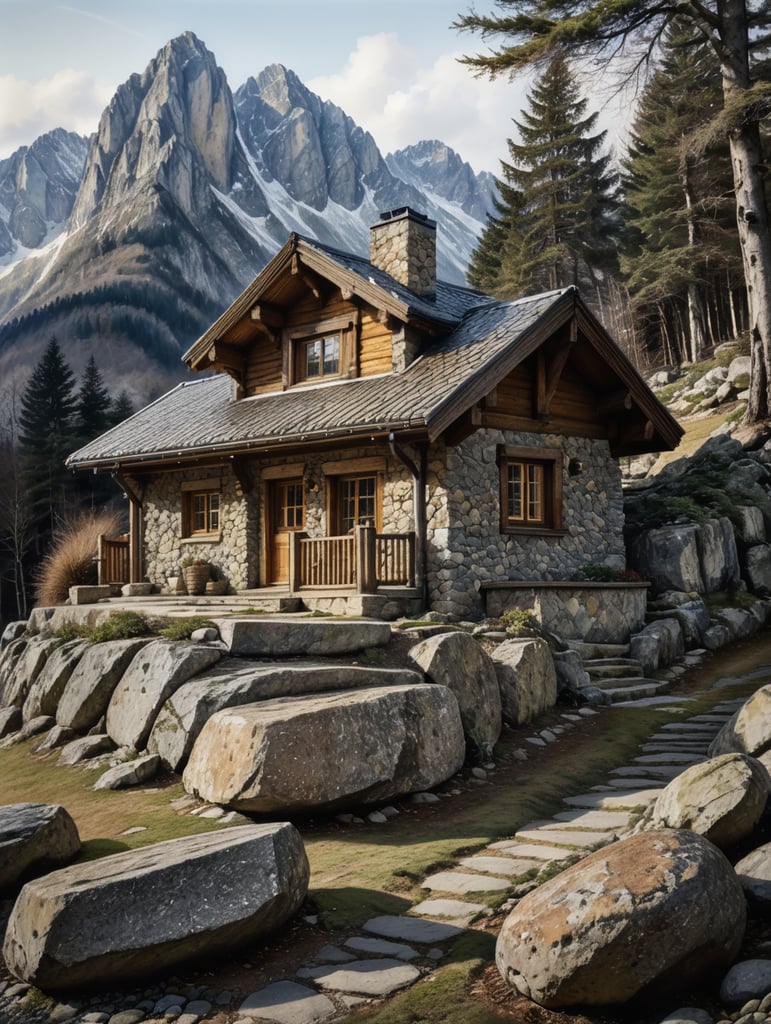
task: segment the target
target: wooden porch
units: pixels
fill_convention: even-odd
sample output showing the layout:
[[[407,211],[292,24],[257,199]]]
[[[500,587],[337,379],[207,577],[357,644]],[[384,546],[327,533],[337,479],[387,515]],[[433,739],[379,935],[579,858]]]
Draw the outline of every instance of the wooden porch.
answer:
[[[360,595],[376,595],[389,590],[408,591],[412,597],[417,597],[415,533],[377,533],[372,525],[356,525],[348,535],[333,537],[311,537],[302,530],[289,534],[289,568],[287,591],[289,595],[303,598]],[[116,586],[140,581],[131,577],[130,537],[109,538],[102,536],[99,541],[98,560],[98,580],[100,585]]]

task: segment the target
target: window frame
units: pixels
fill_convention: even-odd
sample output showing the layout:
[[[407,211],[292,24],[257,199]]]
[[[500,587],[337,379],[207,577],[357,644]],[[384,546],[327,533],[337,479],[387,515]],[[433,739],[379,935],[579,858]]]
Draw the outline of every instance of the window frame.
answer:
[[[221,481],[217,479],[188,482],[182,483],[182,541],[217,540],[221,539],[222,507],[222,496]],[[196,516],[200,514],[196,508],[196,500],[204,498],[204,529],[195,529]],[[216,497],[216,508],[212,508],[212,501]]]
[[[352,528],[343,529],[343,488],[345,484],[371,478],[374,482],[374,493],[372,497],[374,504],[374,515],[371,520],[377,533],[382,531],[383,475],[380,471],[364,470],[358,472],[348,472],[327,476],[328,498],[327,520],[328,524],[328,535],[333,536],[346,536]],[[357,506],[360,499],[358,492],[356,498]]]
[[[284,354],[284,373],[285,386],[311,386],[355,376],[354,343],[355,325],[352,317],[348,315],[290,328],[285,331]],[[324,343],[337,338],[337,369],[333,372],[324,372]],[[319,357],[319,373],[309,377],[307,370],[307,355],[310,345],[321,342],[321,351]]]
[[[497,451],[497,462],[499,470],[500,533],[515,535],[563,536],[567,533],[562,527],[563,470],[564,460],[563,453],[557,450],[506,445],[499,445]],[[529,519],[526,507],[521,518],[515,519],[509,515],[509,467],[519,464],[523,469],[524,491],[522,499],[524,506],[528,503],[527,471],[532,468],[537,470],[541,480],[541,503],[543,514],[539,519]]]

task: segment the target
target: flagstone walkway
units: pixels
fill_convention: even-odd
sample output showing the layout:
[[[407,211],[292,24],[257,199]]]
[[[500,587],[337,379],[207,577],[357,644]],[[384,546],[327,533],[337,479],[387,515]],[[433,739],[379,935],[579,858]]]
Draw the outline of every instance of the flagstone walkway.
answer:
[[[564,800],[565,809],[556,813],[552,819],[526,823],[510,839],[495,841],[472,856],[460,858],[454,867],[427,877],[422,885],[428,896],[403,915],[377,917],[365,923],[360,934],[346,937],[339,945],[325,945],[291,978],[273,983],[247,997],[239,1008],[236,1024],[253,1024],[257,1021],[279,1024],[313,1024],[339,1017],[356,1005],[371,998],[390,995],[427,976],[440,964],[448,945],[478,916],[491,913],[482,899],[512,889],[511,904],[538,884],[538,875],[563,862],[572,861],[622,836],[670,780],[691,765],[706,760],[709,743],[745,698],[720,702],[711,712],[663,725],[630,763],[611,771],[605,784]],[[583,717],[603,712],[585,709],[562,715],[559,724],[527,738],[532,746],[546,746],[574,727]],[[688,706],[686,698],[677,706]]]

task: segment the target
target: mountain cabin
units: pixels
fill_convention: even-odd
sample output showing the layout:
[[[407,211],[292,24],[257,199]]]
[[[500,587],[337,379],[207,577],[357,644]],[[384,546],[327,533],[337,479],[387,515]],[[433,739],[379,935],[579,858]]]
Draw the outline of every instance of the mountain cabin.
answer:
[[[70,456],[69,467],[112,472],[130,500],[130,582],[150,582],[162,590],[191,558],[209,562],[230,593],[247,591],[300,606],[391,618],[428,609],[469,620],[485,614],[485,591],[508,581],[568,580],[589,562],[625,567],[620,458],[675,448],[683,432],[571,287],[507,302],[436,280],[436,224],[407,207],[383,215],[371,230],[370,259],[345,253],[294,234],[240,296],[192,346],[183,358],[195,376]]]

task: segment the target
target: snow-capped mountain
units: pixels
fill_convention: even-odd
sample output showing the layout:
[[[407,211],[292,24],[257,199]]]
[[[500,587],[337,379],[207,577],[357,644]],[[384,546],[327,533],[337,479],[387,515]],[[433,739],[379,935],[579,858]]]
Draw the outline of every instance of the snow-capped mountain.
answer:
[[[53,333],[76,371],[93,352],[108,381],[127,386],[142,401],[184,375],[179,356],[243,288],[294,230],[349,251],[368,252],[369,227],[381,211],[408,204],[437,220],[439,276],[460,283],[492,198],[491,176],[478,176],[442,143],[422,143],[384,159],[372,137],[339,108],[310,92],[294,74],[278,64],[268,67],[233,94],[212,53],[190,32],[167,43],[141,75],[135,73],[117,90],[90,142],[63,131],[52,132],[0,163],[0,375],[28,372]]]

